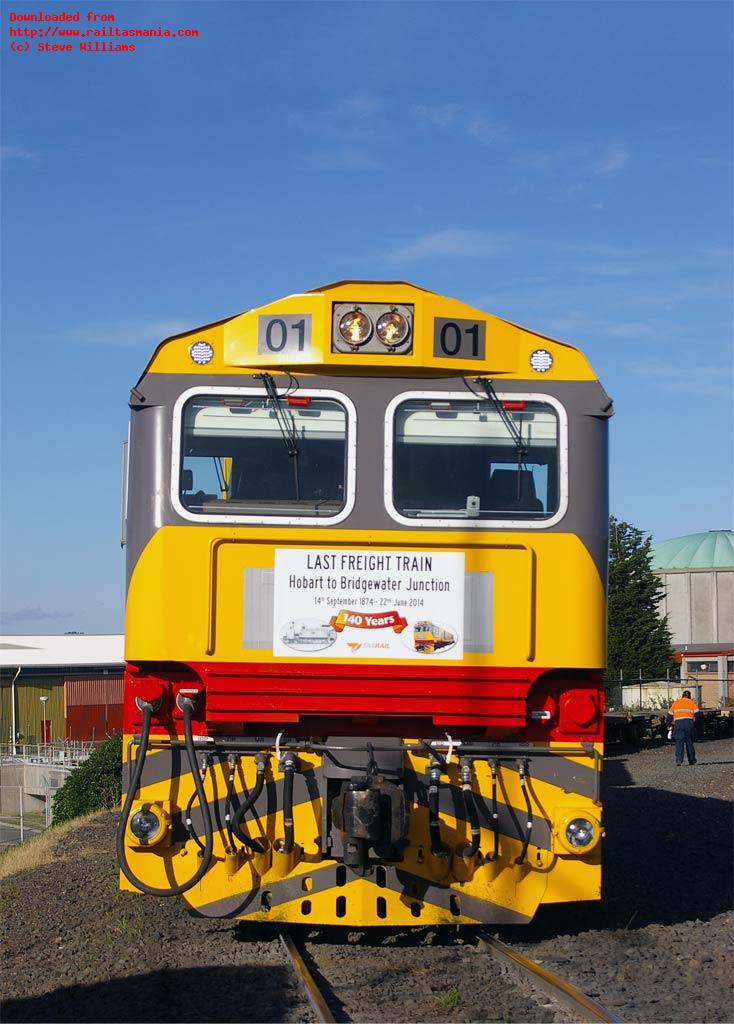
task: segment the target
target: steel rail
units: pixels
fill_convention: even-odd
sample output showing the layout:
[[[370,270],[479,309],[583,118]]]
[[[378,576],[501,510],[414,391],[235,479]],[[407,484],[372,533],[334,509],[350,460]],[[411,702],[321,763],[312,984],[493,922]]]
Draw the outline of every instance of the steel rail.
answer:
[[[534,983],[557,1002],[585,1022],[603,1022],[603,1024],[624,1024],[621,1019],[581,991],[546,968],[521,954],[497,939],[481,931],[477,937],[479,945],[497,959],[505,963],[510,962],[528,974]]]
[[[335,1019],[313,975],[306,964],[304,959],[292,937],[286,929],[279,929],[280,940],[297,974],[305,989],[310,1004],[316,1015],[318,1020],[324,1024],[335,1024]]]

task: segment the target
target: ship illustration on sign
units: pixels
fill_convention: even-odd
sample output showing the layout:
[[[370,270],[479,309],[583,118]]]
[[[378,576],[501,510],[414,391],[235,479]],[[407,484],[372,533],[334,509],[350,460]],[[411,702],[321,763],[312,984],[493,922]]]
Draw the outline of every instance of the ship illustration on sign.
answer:
[[[334,643],[337,637],[337,632],[331,624],[321,622],[315,619],[298,619],[287,622],[281,635],[282,642],[287,646],[295,650],[309,651],[326,649]]]
[[[413,626],[413,644],[416,651],[420,653],[431,654],[450,647],[456,643],[456,636],[451,630],[426,620],[420,620]]]

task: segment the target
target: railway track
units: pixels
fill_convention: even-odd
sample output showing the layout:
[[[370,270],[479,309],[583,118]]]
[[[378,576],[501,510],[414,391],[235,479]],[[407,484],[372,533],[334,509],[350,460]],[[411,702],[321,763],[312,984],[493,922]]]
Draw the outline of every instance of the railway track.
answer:
[[[478,946],[501,962],[510,963],[521,970],[531,981],[565,1009],[571,1012],[578,1020],[586,1022],[603,1022],[603,1024],[623,1024],[620,1018],[577,988],[549,970],[544,966],[526,957],[499,940],[485,933],[477,935]]]
[[[327,1003],[322,990],[313,974],[308,967],[297,945],[290,932],[284,929],[279,929],[279,937],[292,965],[298,976],[305,990],[309,1002],[318,1020],[324,1024],[332,1024],[336,1021]]]
[[[528,958],[497,939],[483,932],[476,934],[477,945],[468,947],[489,955],[509,969],[521,972],[529,980],[534,988],[550,998],[554,1004],[571,1015],[570,1019],[585,1022],[608,1024],[622,1024],[621,1019],[589,996],[542,965]],[[352,1018],[346,1008],[340,1018],[335,1017],[327,1000],[330,991],[326,983],[310,969],[297,941],[288,929],[280,929],[279,938],[300,981],[317,1020],[324,1023],[329,1022],[359,1020],[359,1016]]]

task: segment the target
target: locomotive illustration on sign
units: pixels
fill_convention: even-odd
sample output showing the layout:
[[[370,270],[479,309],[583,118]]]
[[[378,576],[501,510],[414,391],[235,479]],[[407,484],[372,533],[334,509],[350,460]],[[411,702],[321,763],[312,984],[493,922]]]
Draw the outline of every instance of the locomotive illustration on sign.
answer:
[[[330,623],[321,623],[316,620],[291,620],[286,624],[281,638],[284,644],[296,650],[303,649],[322,650],[331,646],[337,638],[337,632]]]
[[[456,641],[456,635],[449,630],[432,622],[426,621],[420,621],[415,624],[413,630],[414,645],[416,650],[423,653],[431,654],[453,645]]]
[[[541,904],[600,898],[602,828],[601,801],[607,516],[607,430],[612,404],[580,350],[405,282],[343,281],[282,299],[161,341],[129,395],[131,418],[125,477],[124,539],[127,555],[123,809],[116,847],[124,890],[182,898],[197,915],[352,927],[529,922]]]

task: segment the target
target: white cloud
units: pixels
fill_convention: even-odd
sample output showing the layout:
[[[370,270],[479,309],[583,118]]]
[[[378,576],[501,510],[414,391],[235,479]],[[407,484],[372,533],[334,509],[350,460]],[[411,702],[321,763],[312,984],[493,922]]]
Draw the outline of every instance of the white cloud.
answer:
[[[634,375],[656,380],[661,387],[673,391],[685,391],[689,396],[705,394],[734,397],[734,384],[731,366],[700,365],[686,366],[672,364],[667,358],[664,362],[642,361],[625,362],[625,368]]]
[[[175,319],[152,318],[109,321],[100,321],[68,328],[63,332],[64,340],[74,343],[108,347],[145,347],[149,349],[167,337],[184,332],[191,329],[191,324]]]
[[[362,94],[358,94],[350,97],[346,97],[339,101],[331,111],[334,115],[357,116],[369,116],[378,112],[383,108],[384,104],[382,98],[376,95]]]
[[[73,616],[72,612],[49,610],[42,609],[38,606],[34,608],[25,609],[4,613],[2,617],[5,622],[12,623],[23,621],[34,621],[68,619]]]
[[[0,147],[0,156],[5,159],[15,159],[35,161],[40,160],[40,153],[34,150],[23,147],[4,145]]]
[[[498,122],[494,122],[482,115],[477,115],[469,118],[465,126],[466,135],[485,145],[489,145],[501,140],[506,137],[507,133],[506,127]]]
[[[490,256],[501,250],[503,242],[496,236],[474,230],[462,229],[446,229],[424,235],[391,253],[389,257],[391,262],[414,261],[436,257],[455,256]]]
[[[420,120],[439,128],[445,128],[455,123],[461,112],[462,108],[459,104],[446,103],[438,105],[420,105],[415,108],[415,112]]]
[[[470,110],[459,104],[446,103],[435,105],[420,105],[414,108],[418,120],[431,127],[442,129],[453,128],[462,132],[470,138],[484,145],[490,145],[507,137],[507,128],[499,122],[492,120],[482,113]]]
[[[551,150],[524,154],[516,159],[516,163],[524,169],[540,173],[561,175],[567,178],[611,177],[621,172],[630,163],[631,155],[628,146],[617,140],[596,145],[589,143],[567,145]]]
[[[608,177],[614,175],[626,167],[630,159],[629,149],[622,143],[614,142],[606,145],[593,161],[591,169],[594,175]]]

